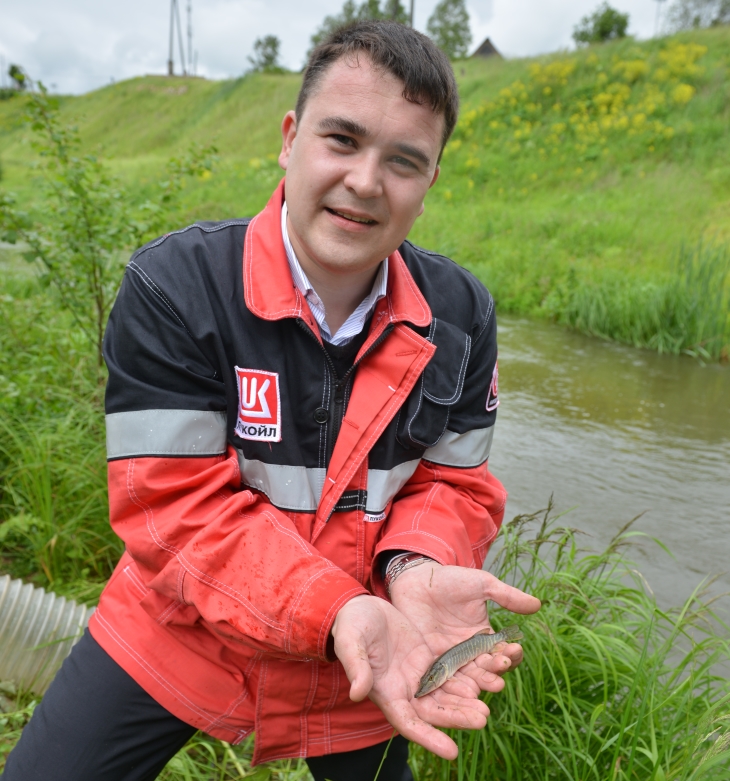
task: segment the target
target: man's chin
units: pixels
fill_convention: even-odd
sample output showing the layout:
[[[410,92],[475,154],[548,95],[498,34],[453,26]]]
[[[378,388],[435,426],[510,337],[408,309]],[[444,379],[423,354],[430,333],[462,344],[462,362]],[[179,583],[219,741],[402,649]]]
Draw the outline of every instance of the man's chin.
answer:
[[[380,245],[370,246],[364,242],[350,239],[333,238],[319,244],[320,250],[316,255],[318,265],[324,269],[336,274],[363,273],[369,269],[377,267],[379,263],[391,254],[394,250],[389,251]]]

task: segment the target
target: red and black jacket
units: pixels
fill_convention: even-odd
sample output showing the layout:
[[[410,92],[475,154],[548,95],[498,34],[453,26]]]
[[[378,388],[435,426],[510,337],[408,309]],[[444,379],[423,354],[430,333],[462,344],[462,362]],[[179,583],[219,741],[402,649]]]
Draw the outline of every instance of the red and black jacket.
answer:
[[[257,730],[256,761],[350,750],[388,739],[390,727],[372,703],[351,703],[342,665],[328,657],[329,632],[336,613],[353,596],[370,592],[385,597],[377,557],[393,549],[421,552],[444,564],[480,567],[501,521],[506,494],[486,467],[496,413],[496,329],[493,300],[480,281],[448,259],[405,242],[389,260],[388,295],[379,301],[352,370],[339,379],[323,346],[315,320],[291,278],[281,236],[282,182],[264,211],[254,219],[194,225],[149,244],[133,256],[108,325],[104,350],[109,372],[106,406],[111,522],[127,547],[90,624],[95,638],[160,703],[186,722],[233,743]]]

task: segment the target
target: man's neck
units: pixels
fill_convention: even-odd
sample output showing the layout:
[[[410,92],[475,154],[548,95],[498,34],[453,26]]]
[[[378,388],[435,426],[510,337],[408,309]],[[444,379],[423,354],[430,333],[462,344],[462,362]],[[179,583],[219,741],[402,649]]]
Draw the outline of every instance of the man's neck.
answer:
[[[355,274],[333,274],[321,268],[309,258],[300,245],[292,229],[290,220],[287,214],[287,231],[297,258],[311,285],[323,303],[330,333],[334,335],[371,291],[380,266]]]

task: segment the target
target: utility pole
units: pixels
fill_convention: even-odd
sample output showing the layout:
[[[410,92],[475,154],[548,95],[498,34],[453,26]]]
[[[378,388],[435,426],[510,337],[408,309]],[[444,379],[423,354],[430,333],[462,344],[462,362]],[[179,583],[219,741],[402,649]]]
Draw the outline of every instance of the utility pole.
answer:
[[[177,0],[171,0],[170,13],[170,32],[169,43],[168,76],[174,76],[174,50],[175,26],[177,26],[178,40],[178,45],[180,56],[182,74],[187,75],[185,51],[180,20],[179,8]],[[188,9],[190,12],[190,4],[188,4]],[[191,34],[189,29],[189,36]]]
[[[174,76],[174,61],[173,57],[174,41],[174,16],[176,0],[171,0],[170,13],[170,25],[169,46],[168,69],[168,76]]]
[[[192,25],[192,4],[191,0],[188,0],[187,5],[187,26],[188,48],[188,69],[191,71],[191,75],[195,75],[194,71],[192,41],[193,36]]]
[[[413,29],[414,23],[414,0],[410,0],[410,25]]]
[[[178,40],[182,71],[183,75],[187,75],[187,72],[185,56],[185,51],[183,43],[183,38],[180,20],[179,6],[177,0],[174,0],[178,33]]]

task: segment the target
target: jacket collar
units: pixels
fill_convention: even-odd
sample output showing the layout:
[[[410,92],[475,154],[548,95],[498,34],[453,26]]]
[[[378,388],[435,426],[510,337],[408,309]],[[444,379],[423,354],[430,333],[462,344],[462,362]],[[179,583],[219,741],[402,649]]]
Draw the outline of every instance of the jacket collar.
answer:
[[[286,179],[282,179],[265,208],[249,224],[244,243],[243,264],[244,297],[247,308],[256,316],[266,320],[277,320],[285,318],[301,318],[310,319],[309,309],[293,282],[286,255],[281,230],[281,208],[284,201]],[[397,249],[389,258],[387,305],[390,322],[407,321],[416,326],[429,326],[432,318],[430,309]]]

